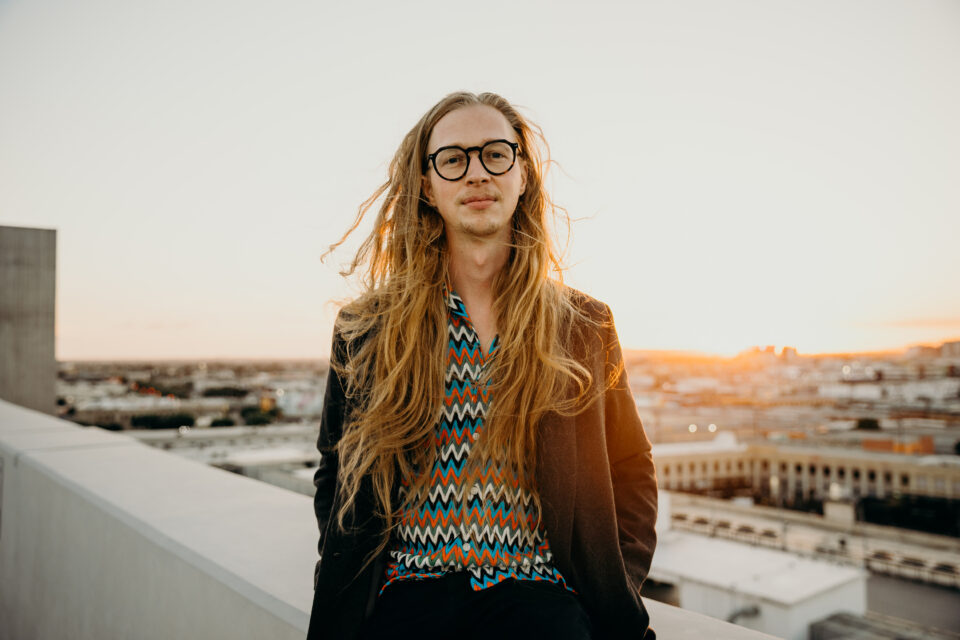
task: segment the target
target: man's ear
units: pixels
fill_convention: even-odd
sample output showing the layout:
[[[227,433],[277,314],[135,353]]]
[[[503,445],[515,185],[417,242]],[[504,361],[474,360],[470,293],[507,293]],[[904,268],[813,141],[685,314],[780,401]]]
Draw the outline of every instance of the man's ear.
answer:
[[[435,207],[432,196],[429,176],[428,174],[424,174],[421,179],[421,186],[422,196],[425,201],[431,206]]]

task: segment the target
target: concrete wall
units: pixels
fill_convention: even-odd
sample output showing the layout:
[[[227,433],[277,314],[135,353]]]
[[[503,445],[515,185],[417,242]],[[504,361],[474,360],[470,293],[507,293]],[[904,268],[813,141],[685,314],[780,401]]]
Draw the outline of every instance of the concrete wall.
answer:
[[[119,638],[231,638],[304,638],[312,599],[313,562],[316,556],[316,526],[309,498],[153,449],[125,436],[93,428],[85,429],[41,414],[0,402],[0,452],[3,476],[0,509],[0,638]]]
[[[0,401],[0,638],[102,640],[115,638],[302,639],[308,626],[317,535],[310,498],[148,447],[125,435],[76,425]],[[652,623],[661,637],[675,639],[762,640],[768,636],[648,600]]]
[[[680,604],[684,607],[724,621],[736,612],[751,607],[756,607],[758,611],[757,615],[743,615],[736,620],[737,624],[766,633],[770,633],[787,628],[786,619],[787,611],[785,607],[753,595],[739,593],[734,590],[720,590],[713,586],[689,580],[680,582],[679,589]],[[799,639],[784,635],[790,640],[806,640],[805,635]]]
[[[825,591],[803,601],[787,606],[752,595],[739,593],[732,590],[721,591],[715,587],[692,581],[683,581],[679,586],[680,603],[683,607],[725,620],[734,612],[752,606],[757,606],[758,615],[745,616],[736,620],[737,624],[765,633],[777,633],[789,640],[807,640],[809,624],[837,612],[837,602],[849,604],[848,612],[862,615],[866,610],[865,581],[850,582]]]
[[[56,230],[0,226],[0,398],[26,407],[53,414],[56,408],[55,383],[57,373],[55,353]]]

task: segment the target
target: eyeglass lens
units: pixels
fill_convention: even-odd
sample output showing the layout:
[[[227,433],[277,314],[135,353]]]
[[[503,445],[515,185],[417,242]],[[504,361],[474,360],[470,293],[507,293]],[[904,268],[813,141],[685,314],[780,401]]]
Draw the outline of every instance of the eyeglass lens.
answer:
[[[483,166],[490,174],[497,175],[504,173],[510,169],[514,161],[514,149],[504,141],[491,141],[481,147],[479,157]],[[449,180],[455,180],[465,175],[469,162],[469,157],[465,150],[458,148],[446,148],[437,153],[435,159],[435,167],[440,176]]]

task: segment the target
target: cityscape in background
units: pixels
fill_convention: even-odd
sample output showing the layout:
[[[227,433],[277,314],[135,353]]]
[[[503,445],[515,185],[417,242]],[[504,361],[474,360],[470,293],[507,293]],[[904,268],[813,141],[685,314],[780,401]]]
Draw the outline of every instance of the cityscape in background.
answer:
[[[892,352],[806,355],[791,347],[753,347],[732,358],[681,352],[625,350],[624,361],[636,404],[652,444],[660,491],[657,549],[643,595],[648,598],[790,640],[836,640],[842,638],[960,638],[960,340]],[[112,432],[198,468],[215,468],[310,497],[314,494],[313,475],[320,458],[316,442],[329,366],[325,360],[55,361],[53,357],[56,257],[56,231],[0,227],[0,399],[58,417],[57,423],[98,443]],[[16,472],[18,425],[0,419],[0,450]],[[6,466],[0,464],[0,492]]]
[[[822,514],[827,499],[855,502],[858,520],[960,537],[960,477],[948,472],[960,468],[960,340],[935,347],[914,347],[901,353],[803,356],[791,348],[757,347],[730,358],[663,352],[626,351],[625,358],[631,386],[650,441],[682,456],[683,444],[742,443],[793,460],[789,470],[782,461],[779,469],[761,465],[761,480],[740,459],[737,468],[672,465],[660,464],[660,482],[665,488],[724,499],[745,498],[755,502]],[[178,438],[196,430],[238,426],[299,425],[316,428],[320,417],[328,365],[326,361],[226,362],[63,362],[58,365],[57,415],[72,422],[114,430],[175,430]],[[914,473],[917,466],[930,473]]]
[[[672,528],[698,536],[783,551],[837,565],[868,570],[866,611],[909,620],[924,628],[960,631],[960,340],[881,354],[802,355],[792,348],[754,347],[732,358],[673,352],[625,351],[625,363],[638,409],[652,443],[661,488],[673,494]],[[314,446],[329,363],[321,361],[126,362],[60,362],[57,383],[57,415],[79,424],[126,431],[149,445],[311,496],[318,455]],[[677,579],[652,572],[645,595],[684,607]],[[741,614],[736,621],[749,626],[749,617]]]

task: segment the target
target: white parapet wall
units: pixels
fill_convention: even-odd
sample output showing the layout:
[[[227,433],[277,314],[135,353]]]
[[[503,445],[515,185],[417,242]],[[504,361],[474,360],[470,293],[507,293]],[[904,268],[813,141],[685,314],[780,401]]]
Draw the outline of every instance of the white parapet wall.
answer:
[[[84,428],[0,400],[0,639],[79,640],[200,638],[207,640],[248,638],[303,639],[309,622],[317,532],[310,498],[152,448],[120,433]],[[652,623],[661,637],[683,640],[708,637],[720,640],[760,640],[771,637],[648,600]]]
[[[316,526],[309,498],[153,449],[121,434],[76,425],[0,402],[0,453],[2,457],[2,502],[0,506],[0,638],[206,638],[303,638],[312,599],[313,560],[316,556]]]

